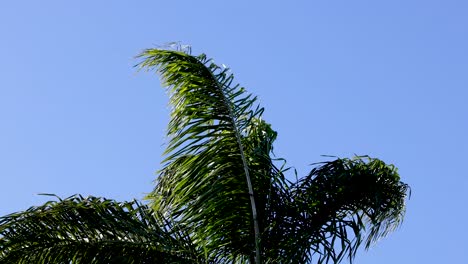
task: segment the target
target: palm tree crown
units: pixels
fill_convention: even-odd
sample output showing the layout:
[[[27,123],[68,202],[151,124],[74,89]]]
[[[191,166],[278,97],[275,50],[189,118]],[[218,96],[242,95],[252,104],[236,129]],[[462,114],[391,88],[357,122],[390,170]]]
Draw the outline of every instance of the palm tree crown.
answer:
[[[405,202],[409,187],[402,183],[395,167],[376,159],[365,156],[317,163],[308,175],[292,183],[284,175],[285,169],[277,165],[272,152],[277,133],[262,118],[263,109],[256,103],[256,98],[235,82],[229,68],[219,66],[204,55],[194,56],[187,50],[148,49],[141,53],[139,67],[158,72],[170,95],[171,114],[167,132],[168,140],[163,163],[153,191],[147,196],[148,204],[135,201],[121,203],[103,198],[74,196],[8,215],[0,218],[0,263],[286,263],[338,263],[347,258],[352,261],[357,250],[363,241],[366,247],[400,225],[405,209]]]

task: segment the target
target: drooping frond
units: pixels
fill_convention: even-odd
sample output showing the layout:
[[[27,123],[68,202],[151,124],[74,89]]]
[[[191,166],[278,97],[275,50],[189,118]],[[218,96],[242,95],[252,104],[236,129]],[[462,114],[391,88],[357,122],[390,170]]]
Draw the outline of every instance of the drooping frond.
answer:
[[[165,154],[164,166],[157,181],[156,188],[149,196],[155,209],[167,213],[190,228],[194,240],[206,250],[212,259],[219,261],[228,258],[244,263],[255,255],[258,263],[260,255],[259,245],[260,230],[253,182],[263,181],[270,182],[268,175],[260,176],[250,168],[250,158],[245,154],[249,128],[260,119],[263,110],[255,105],[256,98],[245,92],[244,88],[233,84],[233,76],[227,68],[219,67],[204,55],[194,56],[183,52],[153,49],[142,52],[140,66],[149,69],[156,68],[169,92],[172,110],[168,131],[169,142]]]
[[[38,263],[51,264],[74,263],[78,264],[99,263],[194,263],[201,262],[195,252],[187,235],[172,229],[170,223],[162,221],[159,217],[146,206],[136,201],[119,203],[113,200],[91,197],[74,196],[63,200],[46,202],[43,206],[32,207],[23,212],[11,214],[0,218],[0,263]]]
[[[282,243],[279,247],[284,255],[288,255],[291,261],[308,262],[315,258],[318,263],[338,263],[347,255],[351,262],[359,245],[365,240],[366,249],[376,240],[386,235],[400,225],[405,209],[405,199],[409,189],[408,185],[402,183],[396,169],[393,165],[387,165],[380,160],[367,157],[357,157],[353,159],[340,159],[322,163],[311,171],[308,176],[300,180],[292,186],[292,200],[283,222],[279,223],[278,227],[283,233]]]

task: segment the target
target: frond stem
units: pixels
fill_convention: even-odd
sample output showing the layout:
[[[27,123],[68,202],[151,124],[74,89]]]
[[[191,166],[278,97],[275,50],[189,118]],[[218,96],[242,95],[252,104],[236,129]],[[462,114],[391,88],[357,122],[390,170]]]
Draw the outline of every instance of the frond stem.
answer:
[[[235,134],[241,157],[246,178],[251,205],[252,211],[252,216],[254,228],[255,246],[255,253],[256,251],[255,260],[255,264],[261,264],[260,239],[260,230],[258,221],[258,217],[253,188],[248,166],[244,151],[243,146],[241,142],[241,138],[240,133],[236,124],[232,108],[230,104],[223,91],[222,86],[217,80],[213,73],[209,71],[212,77],[216,84],[216,87],[221,91],[222,99],[227,108],[229,114],[229,118],[233,127]]]

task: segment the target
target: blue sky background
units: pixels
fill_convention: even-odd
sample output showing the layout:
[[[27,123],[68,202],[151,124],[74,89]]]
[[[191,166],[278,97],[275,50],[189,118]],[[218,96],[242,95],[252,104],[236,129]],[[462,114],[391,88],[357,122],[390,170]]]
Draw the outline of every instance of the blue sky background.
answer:
[[[165,127],[168,120],[167,99],[156,75],[136,71],[134,57],[143,49],[173,41],[192,45],[194,54],[203,52],[232,68],[239,82],[258,97],[266,110],[265,117],[279,133],[275,154],[283,157],[303,175],[309,172],[311,163],[326,160],[321,155],[351,156],[367,154],[396,165],[404,181],[412,186],[412,195],[403,227],[367,251],[361,250],[356,259],[358,264],[468,263],[466,222],[468,182],[466,169],[468,144],[468,2],[450,0],[338,1],[230,1],[222,4],[217,1],[24,1],[18,0],[0,4],[0,206],[0,216],[40,204],[50,197],[38,197],[37,193],[54,193],[64,197],[76,194],[103,196],[120,200],[142,197],[151,190],[163,149]]]

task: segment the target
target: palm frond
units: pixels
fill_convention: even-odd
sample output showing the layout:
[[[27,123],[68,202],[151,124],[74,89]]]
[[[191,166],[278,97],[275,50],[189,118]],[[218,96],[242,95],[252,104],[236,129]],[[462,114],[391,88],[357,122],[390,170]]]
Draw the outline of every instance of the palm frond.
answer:
[[[0,263],[91,263],[194,263],[201,262],[187,235],[172,228],[169,222],[165,222],[146,206],[136,201],[119,203],[113,200],[94,197],[73,196],[63,200],[46,202],[43,206],[32,207],[25,211],[4,216],[0,218]]]
[[[299,259],[301,263],[310,261],[314,255],[317,256],[317,263],[338,263],[347,255],[351,262],[359,245],[364,241],[367,248],[374,242],[396,228],[401,224],[405,209],[405,199],[409,189],[408,185],[402,183],[395,167],[379,160],[366,157],[357,157],[353,159],[340,159],[322,163],[311,171],[309,175],[300,180],[292,186],[292,199],[287,215],[278,226],[283,233],[283,243],[280,247],[290,259]]]
[[[165,212],[189,227],[195,241],[207,249],[213,259],[219,260],[226,257],[238,259],[245,255],[247,261],[255,252],[258,263],[260,255],[259,245],[260,237],[260,230],[254,191],[252,182],[258,181],[252,173],[244,145],[248,137],[247,133],[255,120],[260,120],[263,109],[256,106],[256,98],[246,93],[244,88],[233,84],[233,77],[228,68],[219,67],[204,55],[195,56],[179,51],[151,49],[142,53],[140,66],[149,69],[156,68],[169,92],[172,109],[168,132],[169,141],[165,154],[164,166],[157,181],[156,187],[149,197],[155,210]],[[263,177],[267,183],[271,180]]]

